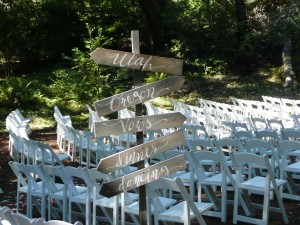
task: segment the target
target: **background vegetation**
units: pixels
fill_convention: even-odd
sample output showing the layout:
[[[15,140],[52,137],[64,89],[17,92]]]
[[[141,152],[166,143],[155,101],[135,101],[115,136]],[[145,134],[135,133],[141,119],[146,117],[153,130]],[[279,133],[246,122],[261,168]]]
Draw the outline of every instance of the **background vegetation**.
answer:
[[[261,99],[261,95],[279,96],[298,99],[297,88],[297,79],[300,69],[299,65],[300,57],[300,25],[299,0],[118,0],[89,0],[85,1],[69,0],[0,0],[0,131],[5,131],[5,118],[11,110],[18,108],[27,116],[31,116],[35,127],[53,126],[53,106],[58,105],[64,114],[70,114],[75,126],[87,128],[87,111],[85,104],[91,104],[95,101],[132,88],[132,72],[128,70],[96,65],[88,54],[98,47],[127,51],[131,51],[130,30],[140,30],[141,52],[146,54],[184,59],[184,68],[183,75],[186,79],[185,88],[155,104],[168,105],[168,98],[175,98],[190,104],[197,104],[198,97],[219,101],[229,102],[228,96],[250,99]],[[292,89],[283,87],[286,72],[283,63],[282,53],[288,39],[291,44],[290,53],[296,86]],[[145,73],[145,82],[152,82],[167,76],[159,73]]]

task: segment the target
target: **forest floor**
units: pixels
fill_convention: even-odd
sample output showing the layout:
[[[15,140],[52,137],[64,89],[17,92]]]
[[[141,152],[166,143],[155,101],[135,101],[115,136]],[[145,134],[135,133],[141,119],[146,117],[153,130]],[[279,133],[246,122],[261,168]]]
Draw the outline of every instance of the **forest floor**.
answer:
[[[2,189],[3,193],[0,192],[0,207],[7,206],[16,211],[16,196],[17,180],[14,174],[8,165],[8,161],[11,160],[8,149],[8,137],[6,132],[0,138],[0,188]],[[57,149],[56,140],[56,136],[55,129],[44,129],[42,130],[34,130],[30,137],[31,139],[36,140],[43,141],[48,143],[54,148],[52,149]],[[289,220],[289,224],[294,225],[300,224],[300,202],[285,199],[284,202],[288,216]],[[227,223],[221,223],[219,219],[205,216],[205,219],[208,225],[218,225],[225,224],[227,225],[232,224],[232,204],[228,208],[228,218]],[[284,224],[281,215],[278,213],[270,212],[269,225],[275,225]],[[25,213],[26,207],[26,195],[21,195],[20,199],[22,203],[20,210],[21,212]],[[262,197],[257,195],[256,200],[260,201]],[[239,222],[238,224],[247,224]],[[230,194],[229,197],[233,197]],[[39,215],[35,216],[39,218]],[[192,224],[198,224],[197,222]]]

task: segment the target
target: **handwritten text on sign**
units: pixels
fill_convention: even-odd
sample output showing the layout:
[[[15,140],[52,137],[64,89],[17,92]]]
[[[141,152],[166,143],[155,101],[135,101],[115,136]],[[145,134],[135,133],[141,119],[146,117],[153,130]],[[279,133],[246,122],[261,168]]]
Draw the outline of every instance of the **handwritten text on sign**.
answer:
[[[183,155],[181,155],[164,161],[145,168],[124,176],[116,179],[110,182],[103,184],[103,185],[99,193],[107,197],[111,197],[126,191],[129,191],[133,189],[156,180],[162,177],[167,176],[177,171],[182,170],[186,168],[186,163]]]
[[[119,67],[128,68],[145,71],[160,72],[175,75],[182,75],[183,60],[154,56],[145,55],[113,50],[100,48],[98,48],[90,54],[93,60],[98,64]]]
[[[150,130],[155,130],[165,128],[178,127],[182,125],[187,118],[179,112],[175,112],[173,113],[169,113],[156,115],[146,116],[141,116],[132,118],[118,119],[111,120],[98,122],[95,122],[95,132],[96,136],[101,136],[116,135],[126,133],[133,133]]]
[[[170,77],[138,88],[121,93],[94,103],[94,105],[99,116],[104,116],[113,112],[115,112],[128,107],[136,105],[141,103],[170,93],[174,91],[180,90],[184,82],[183,78],[176,76]]]
[[[143,144],[134,147],[115,154],[102,159],[100,161],[98,165],[97,170],[103,173],[109,173],[119,169],[126,166],[131,165],[135,163],[143,160],[146,158],[152,157],[153,155],[161,153],[165,151],[183,144],[185,141],[184,136],[182,131],[177,131],[169,135],[161,137]]]

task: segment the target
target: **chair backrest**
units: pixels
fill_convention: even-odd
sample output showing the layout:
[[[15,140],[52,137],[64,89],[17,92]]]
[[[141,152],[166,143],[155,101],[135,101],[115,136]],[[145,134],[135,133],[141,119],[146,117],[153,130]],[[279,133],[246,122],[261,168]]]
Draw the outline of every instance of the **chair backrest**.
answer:
[[[236,139],[226,138],[222,138],[224,139],[215,139],[213,142],[216,147],[217,150],[220,150],[224,152],[241,151],[245,151],[243,145],[242,145],[240,140]]]
[[[268,129],[268,125],[265,119],[266,118],[250,117],[249,116],[250,123],[252,127],[253,132],[254,131],[259,130],[263,130]]]
[[[244,131],[248,131],[249,129],[246,123],[240,122],[233,122],[232,125],[232,132],[235,132],[243,130]]]
[[[216,151],[216,147],[213,142],[212,139],[208,138],[204,139],[200,139],[192,140],[186,142],[188,147],[191,151],[205,150],[212,151]]]
[[[68,175],[72,181],[74,178],[78,178],[84,181],[85,185],[90,188],[95,187],[96,185],[96,184],[92,178],[91,180],[89,175],[88,168],[86,167],[78,167],[66,166],[68,167],[64,167],[64,171],[67,177]]]
[[[287,140],[277,140],[275,143],[275,145],[277,148],[279,154],[278,155],[286,159],[288,154],[289,155],[292,152],[296,150],[300,150],[300,143],[299,141]]]
[[[181,127],[181,129],[184,133],[185,139],[188,140],[204,139],[209,137],[206,129],[203,125],[187,124],[183,124]]]
[[[63,162],[62,162],[49,144],[38,141],[35,141],[35,143],[37,147],[40,151],[40,154],[42,158],[42,164],[48,164],[50,163],[52,165],[59,164],[57,165],[63,166]]]
[[[27,181],[26,176],[23,171],[20,167],[20,164],[16,162],[10,161],[8,163],[12,170],[16,176],[18,180],[18,184],[23,187],[27,187],[28,185]]]
[[[296,129],[282,129],[281,132],[281,136],[283,140],[298,140],[300,137],[300,130]]]
[[[271,140],[253,139],[249,140],[247,140],[243,141],[245,150],[250,153],[257,154],[261,155],[268,154],[271,156],[273,156],[276,161],[278,157],[273,143]]]
[[[253,132],[249,130],[249,131],[240,130],[240,131],[233,132],[233,136],[235,139],[242,140],[252,139],[256,138],[253,133]]]
[[[234,179],[230,170],[227,164],[225,156],[223,152],[219,150],[219,151],[214,152],[202,151],[196,152],[194,153],[195,157],[195,158],[199,164],[199,168],[201,165],[201,160],[210,160],[212,161],[214,165],[220,165],[220,171],[224,176],[224,180],[225,182],[225,177],[228,177],[229,180],[232,185],[234,185]]]
[[[278,119],[271,119],[267,118],[266,121],[269,127],[269,129],[277,131],[281,131],[280,130],[285,128],[283,123],[282,120]]]
[[[46,174],[47,172],[48,176],[54,177],[55,180],[55,177],[60,178],[60,179],[64,184],[70,192],[72,195],[76,195],[79,194],[79,193],[74,184],[72,180],[69,176],[67,176],[64,170],[64,167],[62,166],[58,166],[44,165],[43,168]]]
[[[270,180],[271,177],[273,187],[277,187],[274,177],[273,169],[272,168],[267,155],[260,156],[252,153],[244,152],[239,152],[234,154],[230,153],[231,158],[233,162],[233,165],[236,171],[237,176],[236,183],[236,184],[244,181],[244,180],[248,178],[244,176],[244,170],[246,166],[253,167],[261,168],[265,168],[267,170],[266,175]]]
[[[278,134],[275,130],[271,130],[265,129],[267,130],[258,130],[254,131],[255,136],[259,139],[268,140],[274,140],[272,141],[280,139],[279,135]]]

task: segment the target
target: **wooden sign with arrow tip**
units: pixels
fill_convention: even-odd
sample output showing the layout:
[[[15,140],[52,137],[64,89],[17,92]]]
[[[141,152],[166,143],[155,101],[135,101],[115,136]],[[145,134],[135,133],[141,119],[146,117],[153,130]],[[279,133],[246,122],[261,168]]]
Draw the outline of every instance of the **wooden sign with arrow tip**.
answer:
[[[113,112],[115,112],[128,107],[133,106],[138,104],[170,93],[178,90],[182,88],[184,81],[184,79],[178,76],[174,76],[162,80],[127,91],[99,101],[94,103],[94,105],[99,116],[104,116]]]
[[[115,135],[127,133],[134,133],[142,131],[162,129],[163,128],[179,127],[183,124],[186,119],[186,117],[179,112],[173,112],[175,113],[157,114],[159,115],[141,116],[132,118],[118,119],[111,120],[98,122],[95,122],[95,132],[96,136],[102,136]]]
[[[183,154],[164,161],[145,168],[137,171],[116,179],[107,183],[104,183],[100,191],[100,194],[106,197],[111,197],[126,191],[129,191],[133,189],[156,180],[162,177],[167,176],[180,170],[184,170],[186,168],[186,164]]]
[[[157,154],[159,154],[173,148],[181,145],[185,143],[185,139],[182,131],[177,131],[169,135],[163,136],[154,140],[145,143],[131,148],[118,153],[112,155],[105,158],[101,159],[98,165],[97,170],[103,173],[109,173],[129,165],[131,165],[137,162],[144,160],[145,158],[149,158]]]
[[[182,75],[183,61],[184,60],[169,58],[154,56],[140,54],[121,51],[114,50],[108,49],[98,48],[93,51],[90,55],[94,61],[98,64],[118,67],[134,69],[144,71],[156,72],[160,72],[175,75]]]

